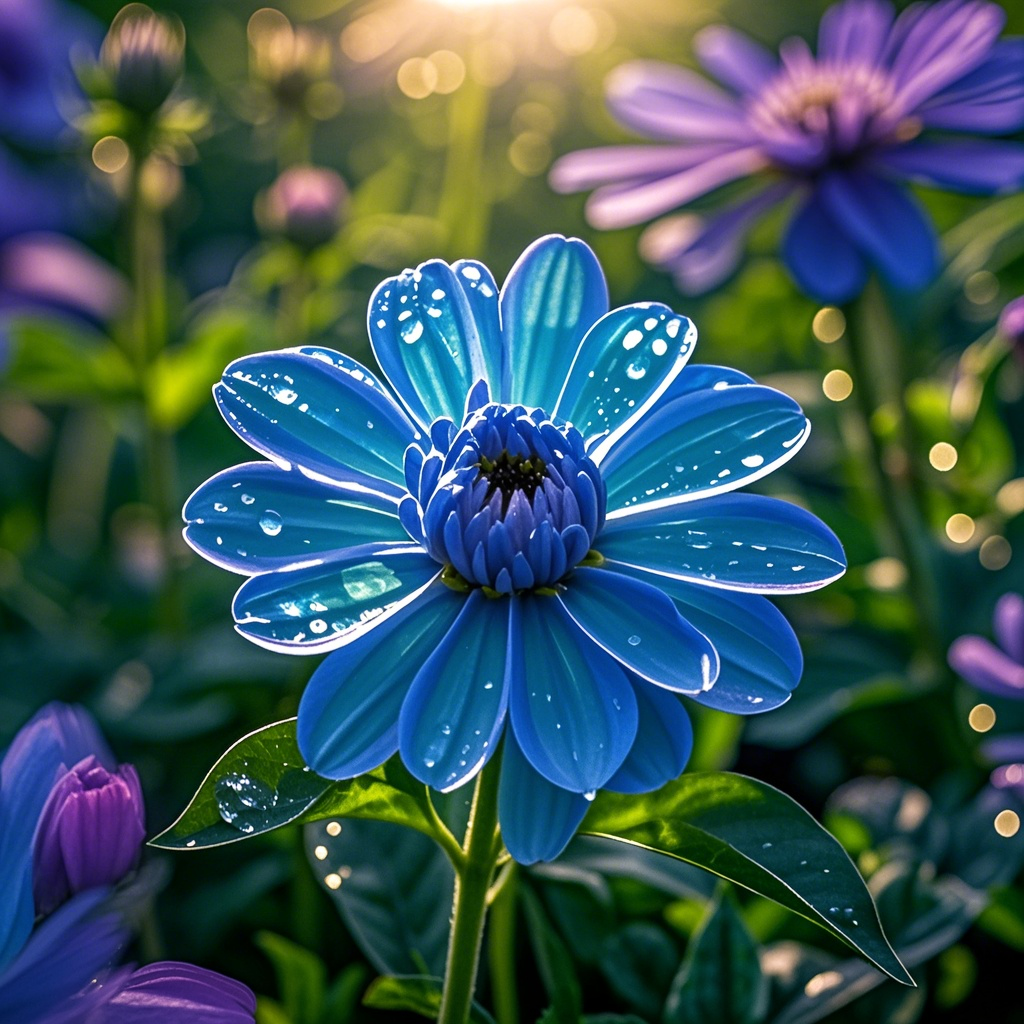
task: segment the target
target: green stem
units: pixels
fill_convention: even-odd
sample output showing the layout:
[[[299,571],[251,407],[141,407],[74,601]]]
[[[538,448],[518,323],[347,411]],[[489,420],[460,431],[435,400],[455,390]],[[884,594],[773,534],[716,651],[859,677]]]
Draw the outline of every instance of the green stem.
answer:
[[[464,843],[464,862],[457,868],[454,894],[452,923],[440,1013],[439,1024],[466,1024],[469,1018],[479,964],[487,906],[487,897],[496,863],[495,840],[498,823],[498,788],[500,769],[495,759],[478,777]]]
[[[875,425],[875,415],[881,403],[879,396],[879,381],[891,377],[893,365],[883,366],[875,356],[876,346],[871,345],[868,333],[855,313],[847,318],[847,347],[853,379],[853,406],[857,413],[867,449],[866,468],[874,492],[881,498],[885,515],[885,535],[894,552],[907,569],[906,592],[916,611],[917,644],[931,661],[933,668],[941,666],[944,660],[936,583],[928,547],[928,524],[918,501],[919,495],[912,483],[912,460],[916,453],[910,442],[911,435],[903,406],[903,387],[900,381],[899,393],[890,399],[900,423],[897,433],[899,445],[896,455],[897,467],[894,471]]]
[[[519,1011],[515,949],[516,945],[517,879],[516,864],[511,860],[503,870],[492,891],[488,945],[489,969],[493,1005],[498,1024],[519,1024]]]
[[[451,98],[449,109],[449,136],[444,180],[439,209],[439,218],[446,227],[448,247],[451,253],[460,256],[481,255],[488,234],[490,215],[490,198],[484,183],[488,180],[483,167],[490,94],[488,87],[468,77]]]

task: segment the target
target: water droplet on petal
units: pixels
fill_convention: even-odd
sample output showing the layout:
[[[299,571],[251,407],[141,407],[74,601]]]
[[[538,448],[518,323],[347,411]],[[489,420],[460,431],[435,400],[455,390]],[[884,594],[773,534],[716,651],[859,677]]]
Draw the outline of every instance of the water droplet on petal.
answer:
[[[641,636],[633,634],[629,637],[627,642],[631,646],[638,646],[641,642]]]
[[[244,505],[251,505],[255,502],[255,498],[253,496],[243,493],[241,496],[241,500]]]
[[[259,524],[264,533],[269,536],[277,536],[281,531],[283,523],[281,515],[273,510],[266,510],[259,520]]]
[[[626,372],[628,377],[634,380],[638,380],[644,377],[649,366],[649,362],[646,356],[641,356],[627,367]]]
[[[591,790],[583,793],[584,798],[589,801],[593,801],[596,797],[596,790]]]

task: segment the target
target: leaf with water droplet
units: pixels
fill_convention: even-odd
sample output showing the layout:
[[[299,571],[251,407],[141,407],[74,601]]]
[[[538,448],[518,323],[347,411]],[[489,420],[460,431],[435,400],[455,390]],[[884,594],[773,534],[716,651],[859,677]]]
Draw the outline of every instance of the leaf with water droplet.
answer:
[[[211,769],[183,813],[174,823],[150,842],[153,847],[178,850],[207,848],[233,842],[289,824],[348,817],[389,821],[432,835],[434,831],[428,814],[425,788],[410,775],[397,757],[359,778],[337,782],[320,777],[307,768],[297,747],[294,717],[254,731],[231,746]]]
[[[914,983],[887,940],[870,893],[843,847],[789,796],[758,780],[727,772],[688,773],[654,793],[628,796],[605,791],[599,794],[580,829],[584,833],[643,846],[694,864],[770,899],[830,931],[895,980],[908,984]],[[829,914],[829,907],[837,905],[853,909],[851,916]]]

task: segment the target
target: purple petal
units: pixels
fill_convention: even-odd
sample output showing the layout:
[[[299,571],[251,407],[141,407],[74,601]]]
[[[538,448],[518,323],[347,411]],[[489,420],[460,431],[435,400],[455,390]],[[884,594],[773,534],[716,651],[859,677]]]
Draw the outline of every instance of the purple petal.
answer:
[[[996,604],[993,623],[996,639],[1005,652],[1016,662],[1024,665],[1024,596],[1011,592],[1002,596]]]
[[[846,0],[829,8],[823,15],[820,22],[818,40],[818,56],[820,60],[841,63],[854,63],[871,66],[879,63],[885,49],[894,15],[892,5],[884,0]]]
[[[568,154],[557,161],[552,168],[549,180],[552,187],[561,194],[588,190],[606,184],[670,175],[699,165],[735,150],[732,144],[713,143],[698,145],[647,145],[599,147]]]
[[[1015,734],[996,737],[985,740],[981,745],[981,751],[986,760],[993,762],[1024,762],[1024,734]]]
[[[950,666],[969,683],[977,689],[997,696],[1024,699],[1024,665],[1017,663],[983,637],[972,635],[959,637],[951,646],[947,655]]]
[[[609,76],[606,85],[607,101],[612,114],[625,125],[650,137],[671,140],[708,140],[748,142],[751,136],[742,107],[736,99],[692,71],[662,61],[630,61],[616,68]]]
[[[749,147],[729,151],[695,166],[670,175],[606,186],[594,192],[587,204],[587,217],[591,224],[600,229],[614,229],[640,223],[679,207],[725,184],[753,174],[763,169],[767,162],[759,148]]]
[[[1015,142],[971,140],[964,141],[917,142],[891,150],[876,159],[877,166],[887,171],[920,183],[963,193],[984,195],[1013,192],[1024,186],[1024,145]]]
[[[1017,791],[1020,795],[1024,797],[1024,764],[1019,763],[1019,756],[1017,761],[1001,765],[992,772],[990,778],[991,784],[997,789],[1012,789]],[[1014,737],[1019,754],[1024,754],[1024,737]],[[987,754],[989,749],[983,744],[983,751]]]
[[[783,242],[783,258],[799,287],[818,301],[840,304],[849,301],[858,295],[866,283],[868,270],[863,258],[829,214],[818,195],[814,193],[789,223]]]
[[[143,967],[132,974],[118,993],[93,1016],[89,1018],[89,1024],[253,1024],[256,1007],[255,997],[245,985],[216,973],[188,964],[172,962],[162,962]]]
[[[852,171],[828,175],[821,180],[819,193],[832,218],[861,251],[871,260],[895,288],[912,291],[924,288],[934,277],[938,264],[938,246],[931,224],[916,202],[898,185],[867,173]]]
[[[704,68],[721,82],[741,94],[756,93],[778,72],[778,62],[772,53],[746,35],[724,25],[708,26],[696,35],[693,45],[697,56]]]
[[[1024,38],[1013,38],[997,42],[985,62],[968,75],[955,81],[921,106],[918,115],[926,127],[980,133],[1010,133],[1024,129]]]
[[[899,18],[895,27],[890,54],[890,65],[898,99],[909,112],[947,86],[962,78],[980,65],[988,55],[1006,20],[1006,13],[995,3],[941,0],[941,2],[910,9]]]
[[[641,238],[640,247],[641,253],[647,261],[671,270],[680,289],[688,294],[699,294],[717,286],[734,271],[740,260],[747,235],[759,218],[791,192],[790,184],[780,184],[743,199],[706,217],[690,214],[667,218],[652,225]]]

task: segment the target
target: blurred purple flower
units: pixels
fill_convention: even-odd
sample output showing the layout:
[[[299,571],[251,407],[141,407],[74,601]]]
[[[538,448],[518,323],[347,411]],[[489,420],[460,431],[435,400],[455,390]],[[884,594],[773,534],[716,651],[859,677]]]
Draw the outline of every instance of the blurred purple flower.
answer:
[[[136,971],[116,967],[129,938],[127,927],[108,902],[110,889],[135,865],[143,841],[142,798],[134,768],[117,765],[92,718],[82,709],[54,703],[43,708],[19,731],[0,764],[0,875],[6,884],[0,906],[0,1020],[8,1024],[246,1024],[254,1020],[255,1002],[249,990],[235,982],[199,968],[173,963],[156,964]]]
[[[996,604],[992,628],[999,646],[978,635],[965,635],[953,642],[948,653],[949,665],[971,685],[983,692],[1002,698],[1024,701],[1024,597],[1016,593],[1006,593]],[[986,741],[982,749],[986,757],[993,762],[1005,762],[993,772],[992,783],[999,788],[1018,788],[1024,797],[1024,744],[1024,734],[1003,736]]]
[[[348,190],[342,178],[331,169],[311,166],[295,166],[284,171],[262,195],[258,208],[259,217],[266,231],[283,236],[302,249],[313,249],[331,240],[340,229],[348,199]]]
[[[845,0],[827,11],[820,24],[817,54],[799,37],[783,41],[777,57],[749,38],[723,25],[701,31],[695,42],[698,59],[726,88],[719,88],[688,69],[654,61],[635,61],[616,68],[606,85],[609,107],[620,123],[661,143],[655,146],[613,146],[570,154],[556,163],[550,178],[558,192],[595,190],[586,205],[589,221],[598,228],[618,228],[658,218],[726,185],[750,178],[757,182],[708,216],[686,215],[655,222],[640,243],[646,258],[672,271],[681,289],[696,293],[715,286],[737,267],[751,226],[780,201],[795,195],[797,208],[786,229],[782,257],[800,287],[819,301],[844,302],[858,295],[873,267],[897,289],[916,290],[930,283],[938,264],[934,227],[901,182],[910,181],[982,196],[1019,188],[1024,180],[1024,146],[1016,142],[929,136],[930,131],[999,135],[1024,128],[1024,38],[997,39],[1007,16],[998,5],[980,0],[951,0],[913,5],[898,16],[886,0]]]
[[[998,330],[1010,344],[1015,354],[1020,360],[1024,361],[1024,294],[1008,303],[1003,309],[998,322]]]

